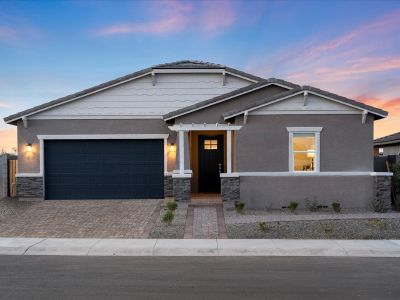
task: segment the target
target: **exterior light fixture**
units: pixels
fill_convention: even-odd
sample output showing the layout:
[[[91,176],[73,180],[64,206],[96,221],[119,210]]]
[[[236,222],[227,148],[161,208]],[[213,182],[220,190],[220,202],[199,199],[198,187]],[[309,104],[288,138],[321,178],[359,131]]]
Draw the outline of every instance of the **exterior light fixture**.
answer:
[[[28,152],[32,152],[32,144],[30,143],[29,142],[26,146],[27,153]]]
[[[170,152],[175,151],[175,143],[171,143],[169,147],[169,150],[172,151]]]

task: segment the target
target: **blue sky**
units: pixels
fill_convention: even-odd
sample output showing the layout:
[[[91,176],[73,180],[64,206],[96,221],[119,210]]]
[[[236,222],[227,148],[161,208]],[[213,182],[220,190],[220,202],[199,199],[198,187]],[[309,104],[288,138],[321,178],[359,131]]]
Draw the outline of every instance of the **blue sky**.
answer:
[[[196,59],[224,64],[266,77],[276,77],[302,84],[309,84],[389,110],[391,117],[376,123],[375,135],[379,136],[400,130],[400,1],[177,1],[0,1],[0,118],[30,107],[155,64],[184,59]],[[15,128],[0,121],[0,148],[10,149],[15,143]]]

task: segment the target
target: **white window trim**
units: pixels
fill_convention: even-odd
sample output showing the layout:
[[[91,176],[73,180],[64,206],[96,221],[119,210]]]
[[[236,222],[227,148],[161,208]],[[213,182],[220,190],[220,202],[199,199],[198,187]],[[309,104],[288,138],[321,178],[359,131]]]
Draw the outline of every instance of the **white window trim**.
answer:
[[[16,177],[44,177],[44,140],[89,140],[102,139],[106,140],[121,139],[161,139],[165,142],[163,144],[164,152],[164,172],[167,173],[167,164],[168,160],[167,156],[168,152],[167,145],[167,141],[169,134],[87,134],[83,135],[37,135],[39,142],[39,173],[20,173],[16,174]]]
[[[322,131],[323,127],[288,127],[286,128],[289,133],[289,172],[294,173],[306,173],[304,174],[313,173],[319,173],[320,171],[320,132]],[[306,133],[310,134],[311,133],[315,135],[315,148],[314,167],[314,171],[295,171],[294,168],[294,162],[293,139],[293,135],[296,133]]]

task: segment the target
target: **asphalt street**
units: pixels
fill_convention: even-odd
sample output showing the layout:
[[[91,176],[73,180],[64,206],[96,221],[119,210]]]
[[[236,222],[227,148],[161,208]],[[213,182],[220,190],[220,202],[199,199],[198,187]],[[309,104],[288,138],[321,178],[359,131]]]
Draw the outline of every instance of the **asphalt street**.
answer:
[[[314,257],[95,257],[53,256],[0,256],[0,299],[400,299],[400,258]]]

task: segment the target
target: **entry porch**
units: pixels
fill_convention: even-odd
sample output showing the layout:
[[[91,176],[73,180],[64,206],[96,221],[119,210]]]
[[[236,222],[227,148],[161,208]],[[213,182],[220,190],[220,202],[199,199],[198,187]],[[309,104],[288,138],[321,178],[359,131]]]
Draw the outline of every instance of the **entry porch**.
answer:
[[[240,179],[235,172],[234,161],[234,157],[235,131],[240,130],[241,126],[216,123],[218,124],[182,124],[170,126],[169,129],[177,132],[177,139],[175,147],[176,151],[176,167],[172,174],[172,186],[173,195],[176,201],[191,201],[195,203],[210,202],[218,203],[229,200],[239,200],[239,184],[235,182]],[[232,180],[237,195],[233,197],[232,188]]]

